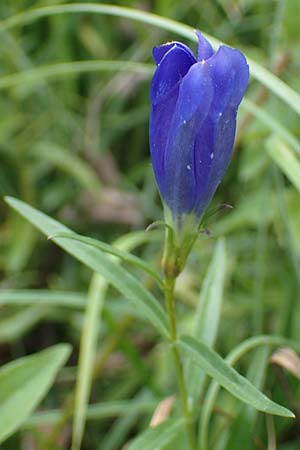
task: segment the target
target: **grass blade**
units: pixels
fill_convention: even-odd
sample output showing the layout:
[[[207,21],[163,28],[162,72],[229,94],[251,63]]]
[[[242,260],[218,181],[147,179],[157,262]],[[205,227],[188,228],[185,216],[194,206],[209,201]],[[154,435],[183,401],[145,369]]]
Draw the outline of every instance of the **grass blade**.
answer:
[[[90,286],[86,311],[83,329],[81,334],[79,360],[76,388],[75,389],[74,416],[72,434],[72,450],[79,450],[82,442],[88,410],[88,404],[92,383],[93,368],[96,355],[97,339],[99,332],[99,317],[104,304],[104,300],[108,283],[102,276],[94,273]],[[131,233],[116,241],[116,245],[120,247],[129,250],[142,243],[147,236],[146,233]],[[82,238],[90,245],[100,248],[104,248],[106,252],[110,253],[112,258],[115,260],[114,256],[118,255],[132,256],[116,247],[113,247],[95,240],[87,238]],[[65,233],[65,237],[75,236],[75,240],[77,235],[73,235]],[[120,260],[114,262],[118,264]],[[60,236],[64,235],[61,232]]]
[[[273,137],[268,140],[266,144],[267,150],[269,154],[274,161],[295,187],[300,192],[300,162],[299,160],[292,151],[285,143],[281,142],[278,138]]]
[[[219,323],[225,277],[226,260],[225,247],[225,243],[224,239],[219,239],[215,247],[214,253],[204,281],[202,287],[196,312],[194,329],[192,334],[196,339],[201,340],[206,343],[209,347],[213,347],[216,337]],[[199,396],[204,385],[205,374],[201,368],[193,363],[192,358],[188,358],[187,364],[186,379],[190,381],[187,383],[190,400],[193,404],[197,403]]]
[[[72,431],[72,443],[71,450],[80,450],[83,437],[86,418],[86,411],[91,389],[93,369],[97,347],[97,343],[99,332],[99,320],[103,307],[107,283],[103,277],[95,273],[92,278],[89,290],[85,314],[83,327],[81,332],[77,378],[75,390],[73,426]]]
[[[129,410],[130,411],[139,415],[153,413],[159,402],[159,399],[141,399],[133,400],[107,401],[99,403],[95,403],[88,406],[86,416],[88,421],[99,421],[100,419],[104,419],[127,415]],[[63,416],[62,410],[58,410],[42,411],[34,414],[26,420],[22,427],[28,429],[39,426],[53,424],[60,420]]]
[[[0,414],[1,418],[0,425],[0,442],[2,442],[17,430],[32,412],[47,392],[53,383],[58,371],[65,363],[70,353],[71,349],[69,345],[65,344],[60,344],[55,346],[34,355],[21,358],[3,366],[0,370]]]
[[[250,351],[258,347],[267,346],[289,346],[292,348],[299,349],[299,343],[279,336],[275,336],[259,335],[260,336],[251,337],[240,344],[229,353],[225,360],[228,365],[232,366],[238,362],[241,357],[242,357]],[[208,450],[208,432],[209,424],[214,405],[220,386],[219,382],[212,381],[207,392],[201,413],[199,431],[199,436],[200,448],[203,450]]]
[[[57,306],[69,308],[80,309],[84,308],[86,304],[86,296],[80,293],[73,292],[38,290],[23,289],[17,290],[8,290],[0,289],[0,305],[9,305],[26,306],[30,305],[45,306]]]
[[[106,243],[89,237],[83,236],[73,233],[57,233],[48,239],[52,239],[61,237],[77,241],[91,246],[105,253],[107,253],[117,257],[124,261],[129,263],[135,266],[144,271],[154,278],[162,288],[163,284],[162,279],[159,274],[140,258],[139,258],[134,255],[119,249],[113,246]]]
[[[285,141],[300,155],[300,145],[299,141],[283,124],[267,111],[247,98],[244,99],[241,105],[242,109],[243,109],[252,114],[256,119],[260,121],[274,134]]]
[[[239,413],[236,418],[230,429],[228,440],[226,446],[226,450],[240,450],[240,443],[244,441],[244,450],[250,450],[253,445],[252,436],[255,426],[256,421],[259,413],[254,409],[248,406],[243,406],[239,409]],[[266,347],[262,347],[256,351],[248,371],[247,377],[259,390],[263,389],[269,357],[269,349]]]
[[[203,370],[234,396],[243,402],[252,406],[258,410],[267,413],[277,415],[284,417],[294,417],[293,413],[287,409],[277,404],[269,399],[252,385],[247,379],[242,376],[231,367],[215,352],[202,342],[198,341],[190,336],[185,336],[179,339],[179,346],[186,352],[190,353],[194,358],[194,362],[200,366]]]
[[[141,283],[124,269],[118,265],[107,256],[88,245],[79,242],[75,242],[65,238],[58,238],[53,240],[65,250],[94,271],[100,274],[126,297],[130,301],[131,301],[162,335],[168,336],[167,319],[164,310],[151,293],[146,290]],[[73,232],[65,226],[21,201],[7,196],[6,200],[8,204],[18,212],[43,233],[48,236],[58,233]]]
[[[128,450],[155,450],[160,449],[171,441],[177,436],[181,433],[184,426],[184,420],[180,419],[174,420],[175,419],[170,419],[155,427],[149,429],[144,432],[136,439],[129,445]]]
[[[24,83],[30,83],[32,84],[45,79],[63,77],[84,73],[108,71],[119,72],[131,72],[145,74],[145,76],[150,77],[153,73],[155,65],[136,62],[125,61],[95,60],[86,60],[84,61],[77,61],[62,63],[52,64],[30,69],[4,76],[0,78],[0,90],[2,90],[17,86]],[[53,157],[49,154],[49,158]]]
[[[28,24],[43,17],[60,14],[73,13],[84,13],[103,14],[122,17],[144,23],[164,29],[196,42],[197,40],[193,28],[171,19],[159,16],[155,14],[130,8],[106,4],[80,3],[75,4],[49,6],[28,10],[8,18],[0,22],[0,30],[7,30],[13,27]],[[265,68],[249,58],[247,58],[249,64],[251,75],[263,84],[286,103],[300,115],[300,98],[299,94]],[[215,49],[222,43],[220,41],[205,33],[204,34],[211,42]]]

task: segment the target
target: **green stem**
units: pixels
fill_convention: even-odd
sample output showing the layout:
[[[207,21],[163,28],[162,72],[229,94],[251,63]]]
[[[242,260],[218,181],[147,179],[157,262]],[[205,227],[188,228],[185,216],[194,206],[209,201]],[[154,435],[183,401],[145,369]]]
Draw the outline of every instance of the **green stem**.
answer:
[[[176,278],[170,275],[166,275],[165,280],[165,296],[166,306],[168,311],[169,321],[170,341],[172,346],[172,350],[175,364],[178,384],[183,414],[186,420],[186,429],[190,447],[191,450],[196,450],[196,440],[194,431],[192,421],[190,410],[188,404],[188,399],[186,387],[184,378],[183,367],[180,355],[177,347],[176,346],[177,335],[176,316],[175,312],[174,291],[175,284]]]

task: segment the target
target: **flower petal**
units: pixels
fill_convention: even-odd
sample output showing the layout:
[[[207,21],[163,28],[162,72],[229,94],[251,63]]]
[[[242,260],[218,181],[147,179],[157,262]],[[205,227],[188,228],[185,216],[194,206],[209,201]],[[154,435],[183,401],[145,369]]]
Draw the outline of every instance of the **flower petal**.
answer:
[[[156,65],[159,65],[162,59],[167,52],[175,45],[179,47],[187,53],[191,57],[195,64],[196,60],[194,56],[194,55],[189,47],[184,44],[177,41],[173,41],[168,43],[167,43],[153,48],[152,54]]]
[[[173,118],[169,132],[169,136],[164,157],[165,190],[162,194],[172,213],[174,218],[180,219],[181,214],[191,212],[194,208],[197,195],[196,188],[195,165],[194,156],[195,136],[205,120],[209,112],[213,94],[213,88],[209,71],[209,68],[206,63],[197,63],[192,66],[180,85],[179,93]]]
[[[165,187],[164,160],[165,151],[173,117],[177,100],[179,89],[179,84],[177,84],[170,94],[162,102],[152,105],[150,114],[149,133],[149,138],[151,158],[156,180],[160,191],[163,197],[165,191]]]
[[[209,41],[204,37],[200,31],[196,30],[195,32],[197,36],[198,40],[198,52],[197,57],[198,61],[206,60],[207,59],[211,57],[214,53],[214,51]]]
[[[155,72],[152,80],[150,96],[152,104],[155,104],[165,98],[178,82],[185,76],[189,69],[196,61],[186,50],[176,44],[174,44],[164,55]]]
[[[248,83],[249,75],[249,69],[245,58],[242,53],[237,50],[228,47],[222,46],[214,56],[207,61],[211,73],[211,77],[214,88],[214,93],[210,111],[207,118],[204,123],[196,138],[195,151],[196,169],[197,200],[196,198],[197,209],[196,214],[200,216],[213,195],[227,168],[231,157],[233,147],[236,128],[236,121],[237,109],[245,92]]]
[[[221,46],[218,50],[207,62],[210,67],[215,89],[213,106],[215,115],[221,112],[228,107],[237,110],[245,92],[249,79],[249,68],[246,60],[243,54],[239,50],[225,46]]]

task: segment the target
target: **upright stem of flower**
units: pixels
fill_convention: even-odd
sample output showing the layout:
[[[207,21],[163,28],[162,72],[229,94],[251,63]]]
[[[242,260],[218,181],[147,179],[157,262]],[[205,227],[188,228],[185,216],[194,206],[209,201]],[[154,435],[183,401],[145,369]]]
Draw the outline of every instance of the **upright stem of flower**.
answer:
[[[179,388],[182,407],[182,411],[185,417],[186,421],[186,425],[187,433],[191,450],[196,450],[196,441],[190,412],[188,404],[188,399],[186,387],[184,378],[183,367],[180,355],[178,349],[175,344],[177,339],[177,332],[174,295],[174,290],[176,278],[174,276],[166,274],[165,279],[165,298],[167,310],[168,309],[170,338],[174,360],[176,368],[178,386]]]

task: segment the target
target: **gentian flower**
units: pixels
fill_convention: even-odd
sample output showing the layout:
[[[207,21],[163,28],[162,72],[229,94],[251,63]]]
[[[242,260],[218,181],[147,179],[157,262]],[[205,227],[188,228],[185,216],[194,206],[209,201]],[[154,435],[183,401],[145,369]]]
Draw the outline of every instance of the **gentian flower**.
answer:
[[[193,223],[198,223],[221,180],[229,163],[234,143],[237,109],[244,95],[249,80],[249,69],[245,57],[239,50],[222,45],[215,54],[210,44],[200,33],[196,32],[198,39],[198,50],[197,59],[187,46],[179,42],[172,42],[153,48],[153,56],[157,67],[151,85],[150,147],[153,168],[161,196],[171,213],[175,228],[181,229],[187,217],[192,217]]]

